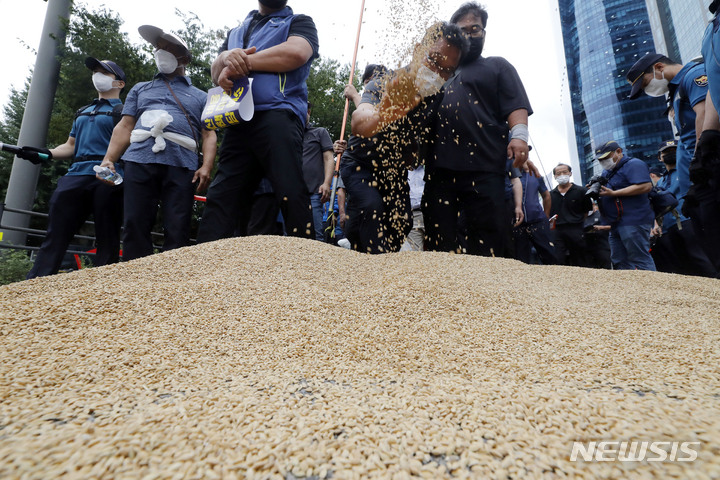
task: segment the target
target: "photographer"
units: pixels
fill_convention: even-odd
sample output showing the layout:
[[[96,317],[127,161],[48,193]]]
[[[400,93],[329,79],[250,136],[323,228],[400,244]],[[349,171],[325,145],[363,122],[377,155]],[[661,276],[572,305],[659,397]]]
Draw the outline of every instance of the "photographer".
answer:
[[[596,158],[604,170],[601,177],[592,179],[588,187],[588,195],[597,197],[603,221],[611,226],[609,239],[613,264],[616,269],[623,270],[637,269],[655,271],[656,267],[650,254],[650,232],[653,227],[654,215],[648,195],[652,188],[648,167],[643,161],[623,155],[623,149],[614,141],[609,141],[596,150]]]

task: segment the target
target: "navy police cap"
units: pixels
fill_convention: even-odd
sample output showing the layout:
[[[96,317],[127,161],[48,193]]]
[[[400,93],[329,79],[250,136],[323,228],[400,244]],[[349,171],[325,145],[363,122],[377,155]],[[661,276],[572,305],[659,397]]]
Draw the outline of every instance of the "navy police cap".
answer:
[[[85,66],[91,70],[94,70],[99,67],[107,72],[115,75],[120,81],[126,82],[126,77],[124,71],[115,62],[108,60],[102,60],[102,61],[92,57],[87,57],[85,61]]]
[[[675,140],[669,140],[661,143],[659,147],[658,152],[660,153],[669,148],[676,148],[677,146],[677,141]]]
[[[628,82],[633,86],[629,98],[634,100],[642,93],[643,87],[642,77],[649,68],[666,56],[656,53],[651,53],[645,55],[640,59],[631,67],[626,76]]]

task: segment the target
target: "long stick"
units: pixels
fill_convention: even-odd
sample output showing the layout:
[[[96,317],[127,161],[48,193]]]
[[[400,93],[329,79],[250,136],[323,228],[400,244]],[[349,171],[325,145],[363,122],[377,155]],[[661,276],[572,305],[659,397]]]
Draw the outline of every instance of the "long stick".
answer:
[[[331,228],[330,234],[330,238],[334,238],[335,234],[335,228],[336,222],[334,208],[334,204],[337,190],[337,186],[339,175],[339,168],[341,159],[341,155],[337,154],[336,159],[329,206],[328,211],[328,228]],[[366,0],[362,0],[355,45],[348,84],[354,84],[355,70],[359,45]],[[349,104],[350,100],[346,97],[345,104],[344,113],[340,136],[339,140],[344,140],[349,112]]]

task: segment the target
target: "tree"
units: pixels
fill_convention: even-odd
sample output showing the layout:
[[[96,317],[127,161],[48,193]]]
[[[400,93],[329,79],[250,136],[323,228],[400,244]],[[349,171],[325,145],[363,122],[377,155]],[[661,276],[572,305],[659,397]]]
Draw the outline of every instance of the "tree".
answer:
[[[334,140],[339,139],[341,131],[345,101],[343,93],[349,79],[350,65],[341,66],[335,59],[321,59],[314,62],[307,82],[309,100],[313,105],[311,116],[311,122],[316,125],[327,129]],[[357,74],[353,80],[354,85],[359,91],[361,85]],[[348,116],[345,138],[349,136],[350,119]],[[351,103],[349,112],[354,111],[355,105]]]

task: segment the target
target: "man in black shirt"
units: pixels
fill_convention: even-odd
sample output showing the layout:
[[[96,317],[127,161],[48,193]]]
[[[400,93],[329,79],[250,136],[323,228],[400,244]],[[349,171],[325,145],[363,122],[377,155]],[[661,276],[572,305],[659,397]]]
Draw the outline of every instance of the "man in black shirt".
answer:
[[[528,159],[528,117],[532,111],[522,83],[514,67],[502,57],[481,57],[488,13],[476,2],[468,2],[452,15],[451,23],[457,24],[470,39],[470,51],[457,75],[448,82],[436,121],[437,143],[426,167],[427,175],[423,211],[425,218],[428,249],[440,251],[458,251],[458,212],[463,211],[467,219],[467,251],[471,254],[490,256],[502,255],[506,220],[503,198],[506,159],[513,158],[515,167],[521,167]]]
[[[584,267],[588,266],[587,251],[587,246],[584,233],[584,224],[587,214],[593,207],[591,198],[586,194],[587,190],[583,187],[574,184],[571,180],[571,166],[564,164],[559,164],[553,170],[553,174],[559,185],[551,191],[551,218],[556,217],[553,221],[555,236],[554,243],[557,259],[560,264],[565,264]]]

